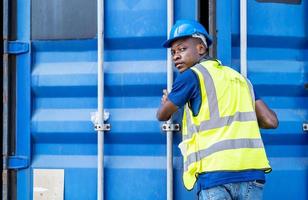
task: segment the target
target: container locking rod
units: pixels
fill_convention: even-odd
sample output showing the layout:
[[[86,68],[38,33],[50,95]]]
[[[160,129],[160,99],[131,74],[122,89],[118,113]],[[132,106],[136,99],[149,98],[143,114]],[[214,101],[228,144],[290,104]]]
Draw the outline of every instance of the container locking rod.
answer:
[[[167,169],[167,189],[166,187],[167,193],[167,200],[173,200],[173,132],[171,131],[166,131],[166,138],[167,142],[166,147],[167,154],[166,156],[167,161],[166,165]],[[171,57],[170,48],[168,48],[167,51],[167,87],[168,93],[171,91],[173,83],[173,72],[172,61]],[[168,0],[167,3],[167,38],[169,38],[168,35],[171,30],[172,27],[174,22],[174,0]],[[171,119],[166,123],[171,124],[172,124]]]
[[[97,0],[97,69],[98,73],[97,74],[98,85],[97,90],[97,105],[98,115],[97,124],[103,124],[104,106],[104,64],[103,66],[104,58],[104,0]],[[97,132],[97,200],[104,200],[104,126],[99,126]]]
[[[162,131],[166,131],[164,132],[171,131],[180,131],[180,126],[181,125],[177,124],[164,123],[162,126]]]

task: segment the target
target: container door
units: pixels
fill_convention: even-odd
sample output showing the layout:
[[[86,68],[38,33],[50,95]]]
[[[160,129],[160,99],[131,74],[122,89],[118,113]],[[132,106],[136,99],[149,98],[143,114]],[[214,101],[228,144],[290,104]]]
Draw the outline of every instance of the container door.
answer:
[[[17,39],[29,44],[29,52],[17,58],[16,65],[17,69],[16,144],[16,159],[24,165],[17,170],[17,200],[35,199],[68,199],[75,200],[96,199],[97,154],[96,135],[91,119],[91,113],[96,111],[97,103],[97,74],[96,1],[75,0],[31,1],[16,0]],[[166,140],[155,117],[156,111],[160,103],[162,91],[166,86],[166,49],[161,48],[161,43],[166,39],[167,5],[164,0],[151,1],[147,0],[106,0],[105,5],[105,96],[104,107],[110,114],[111,131],[105,133],[105,199],[141,199],[166,199]],[[177,145],[181,137],[177,134],[174,145],[175,199],[194,198],[194,193],[186,192],[181,181],[182,161]],[[196,17],[196,2],[175,1],[176,18],[188,18],[192,19]]]
[[[273,171],[267,177],[267,182],[265,186],[265,190],[264,199],[308,199],[307,187],[308,183],[307,173],[308,165],[308,132],[303,130],[303,124],[308,121],[308,92],[307,88],[308,78],[308,34],[307,30],[308,6],[308,1],[294,0],[281,1],[271,0],[253,0],[248,2],[247,8],[248,20],[247,18],[248,43],[248,77],[252,82],[254,86],[256,94],[268,104],[277,114],[280,122],[279,127],[275,130],[261,130],[262,134]],[[222,61],[228,65],[232,65],[235,69],[239,69],[240,57],[240,42],[239,5],[239,1],[217,1],[218,56]]]

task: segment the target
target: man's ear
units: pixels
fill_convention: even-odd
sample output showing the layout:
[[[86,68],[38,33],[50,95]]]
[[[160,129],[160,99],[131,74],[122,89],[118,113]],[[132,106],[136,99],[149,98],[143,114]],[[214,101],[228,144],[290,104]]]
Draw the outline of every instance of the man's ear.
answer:
[[[200,56],[201,55],[202,55],[206,53],[206,49],[204,45],[200,43],[198,44],[197,45],[197,50]]]

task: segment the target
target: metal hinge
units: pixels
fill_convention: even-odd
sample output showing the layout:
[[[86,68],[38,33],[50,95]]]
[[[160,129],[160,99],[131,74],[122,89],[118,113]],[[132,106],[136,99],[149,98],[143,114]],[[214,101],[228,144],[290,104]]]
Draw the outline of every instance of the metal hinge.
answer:
[[[98,119],[98,112],[92,112],[91,115],[91,120],[94,125],[95,132],[96,131],[110,131],[111,127],[111,125],[110,124],[100,123]],[[111,114],[107,111],[105,109],[103,115],[104,121],[107,121],[109,119],[110,115]]]
[[[98,125],[100,124],[95,124],[94,128],[95,128],[96,131],[110,131],[111,126],[109,125],[111,124],[106,124]]]
[[[171,131],[180,131],[180,126],[181,125],[177,124],[164,123],[162,126],[162,131],[166,131],[164,132]]]
[[[308,123],[303,123],[303,131],[308,131]]]
[[[7,54],[15,54],[15,55],[19,54],[23,54],[29,52],[29,43],[25,42],[17,41],[10,41],[4,40],[4,53]]]
[[[29,158],[25,156],[9,156],[7,160],[7,168],[10,169],[21,169],[28,168],[29,166]]]

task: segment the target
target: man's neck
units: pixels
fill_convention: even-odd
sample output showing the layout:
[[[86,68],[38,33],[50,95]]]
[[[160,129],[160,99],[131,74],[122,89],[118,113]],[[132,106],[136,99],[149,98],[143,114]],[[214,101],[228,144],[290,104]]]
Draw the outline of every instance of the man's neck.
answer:
[[[198,63],[205,62],[203,61],[209,60],[213,60],[213,58],[212,58],[207,54],[203,54],[205,55],[201,56]]]

